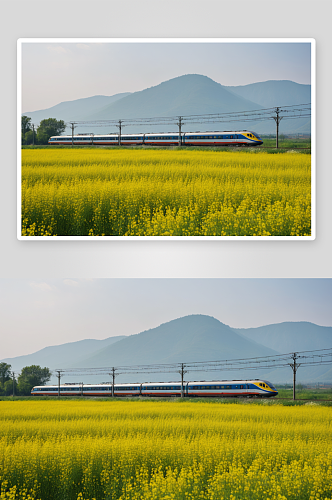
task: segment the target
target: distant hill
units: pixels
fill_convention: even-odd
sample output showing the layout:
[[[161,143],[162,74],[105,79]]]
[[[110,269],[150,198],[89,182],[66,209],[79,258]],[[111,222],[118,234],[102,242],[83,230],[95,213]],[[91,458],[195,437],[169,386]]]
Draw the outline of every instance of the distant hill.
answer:
[[[163,364],[196,361],[205,361],[271,355],[276,352],[271,349],[264,347],[234,332],[231,328],[212,317],[203,315],[192,315],[174,320],[138,334],[129,336],[112,346],[104,348],[100,352],[81,360],[73,366],[80,367],[129,366],[147,364]],[[135,374],[135,381],[158,380],[170,380],[178,377],[176,373],[161,372],[157,374]],[[206,379],[210,377],[231,376],[231,374],[219,372],[205,373],[198,371],[188,375],[190,380],[202,378]],[[134,375],[122,375],[118,381],[130,381]]]
[[[191,74],[174,78],[138,92],[118,94],[114,96],[98,96],[61,103],[46,110],[23,113],[33,119],[34,124],[43,119],[51,117],[67,121],[84,120],[88,121],[130,119],[149,117],[172,117],[205,114],[255,110],[267,107],[280,106],[310,102],[310,85],[302,85],[289,81],[274,81],[260,82],[243,86],[224,86],[203,75]],[[221,121],[209,124],[197,122],[182,126],[184,131],[238,130],[242,129],[253,130],[260,134],[266,134],[275,133],[275,123],[273,119],[265,121],[239,121],[233,122]],[[293,132],[310,133],[310,121],[306,117],[301,119],[281,120],[280,133]],[[175,121],[173,125],[128,125],[123,128],[123,133],[167,132],[178,130]],[[75,133],[113,133],[119,131],[115,125],[108,125],[101,127],[92,125],[87,127],[76,126]]]
[[[283,353],[287,353],[299,351],[332,348],[332,327],[327,327],[321,326],[308,322],[284,322],[255,328],[239,329],[232,329],[237,333],[244,335],[247,338],[255,341],[262,345]]]
[[[100,352],[79,361],[75,366],[95,367],[109,365],[107,366],[160,363],[175,363],[202,360],[232,359],[251,356],[268,355],[275,353],[272,349],[260,345],[256,342],[239,335],[229,327],[213,317],[202,315],[191,315],[176,319],[144,332],[126,337],[115,345],[103,348]]]
[[[115,336],[103,340],[89,339],[53,346],[46,347],[32,354],[10,358],[0,360],[11,365],[14,371],[19,371],[25,366],[29,366],[35,364],[43,367],[46,366],[52,370],[57,368],[61,368],[65,366],[71,366],[73,361],[78,362],[82,357],[84,358],[89,355],[115,343],[126,337],[124,336]]]
[[[242,86],[226,86],[227,90],[237,95],[254,102],[260,105],[264,108],[268,108],[280,106],[289,106],[299,104],[304,104],[311,103],[311,85],[299,84],[295,82],[287,80],[270,80],[272,81],[259,82]],[[297,118],[299,119],[281,120],[280,125],[280,133],[311,133],[311,120],[307,118]],[[275,133],[275,127],[273,119],[271,122],[263,122],[261,133]]]
[[[232,329],[236,332],[267,347],[274,349],[282,353],[289,353],[301,351],[307,351],[332,348],[332,327],[327,327],[321,326],[308,322],[285,322],[255,328],[241,329]],[[309,382],[332,382],[332,365],[327,365],[307,367],[300,367],[297,374],[298,381]],[[292,378],[292,373],[290,369],[284,368],[285,369],[272,370],[267,375],[272,380],[279,382],[291,382]]]
[[[52,368],[72,368],[131,367],[139,365],[182,363],[205,361],[241,359],[332,347],[332,327],[323,327],[307,322],[288,322],[264,326],[256,328],[240,329],[233,328],[210,316],[202,315],[191,315],[170,321],[152,329],[128,336],[111,337],[104,340],[95,340],[89,339],[45,348],[33,354],[2,360],[10,364],[17,373],[23,366],[35,364]],[[292,371],[290,367],[277,369],[259,370],[218,370],[209,372],[199,371],[189,371],[186,375],[186,380],[206,380],[256,378],[262,378],[277,383],[292,382]],[[122,382],[166,381],[179,380],[179,373],[161,367],[157,373],[146,373],[134,372],[130,374],[119,374],[116,380]],[[332,365],[323,365],[310,367],[300,366],[296,380],[304,382],[332,382]],[[110,381],[110,374],[92,376],[88,373],[82,376],[84,383]],[[76,381],[67,374],[63,381]]]
[[[162,116],[166,117],[184,115],[211,113],[216,113],[256,109],[258,105],[250,101],[229,91],[220,84],[205,76],[193,74],[177,77],[145,90],[133,93],[117,102],[111,104],[107,106],[101,111],[90,115],[90,120],[103,119],[138,118],[145,117]]]
[[[32,122],[37,123],[46,118],[53,118],[67,122],[79,120],[86,120],[89,115],[96,112],[96,111],[104,109],[105,106],[110,104],[129,95],[131,93],[121,93],[111,96],[104,96],[98,95],[91,97],[78,99],[76,100],[63,102],[49,108],[43,110],[21,113],[24,115],[32,118]]]
[[[268,108],[278,106],[283,106],[290,105],[311,103],[311,85],[306,85],[287,80],[271,80],[264,82],[259,82],[242,86],[230,86],[224,87],[229,91],[246,99],[261,105],[264,108]]]

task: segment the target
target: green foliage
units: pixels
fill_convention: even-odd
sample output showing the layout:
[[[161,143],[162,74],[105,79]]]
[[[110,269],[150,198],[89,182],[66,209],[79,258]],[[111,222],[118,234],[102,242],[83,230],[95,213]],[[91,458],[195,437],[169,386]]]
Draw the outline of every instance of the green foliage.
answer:
[[[48,140],[51,136],[57,135],[61,135],[65,130],[66,126],[63,120],[57,120],[54,118],[49,118],[41,121],[39,126],[37,130],[37,134],[38,144],[47,144]]]
[[[38,128],[37,131],[37,140],[38,144],[42,145],[46,145],[48,142],[49,137],[54,134],[50,134],[50,135],[45,131],[43,130]]]
[[[13,395],[13,381],[14,380],[10,379],[6,381],[4,385],[4,395],[9,396]],[[17,383],[15,379],[14,384],[15,390],[15,394],[17,394]]]
[[[50,370],[46,367],[42,368],[38,365],[32,365],[23,368],[20,375],[18,379],[18,390],[21,395],[29,395],[33,386],[39,385],[43,385],[51,379],[51,374]]]
[[[23,135],[30,130],[31,130],[31,118],[25,115],[21,117],[21,125],[22,135]]]
[[[29,145],[34,143],[35,145],[37,142],[37,135],[35,131],[31,130],[29,130],[25,135],[25,140],[24,138],[25,145]]]
[[[27,143],[25,141],[25,136],[27,132],[31,130],[31,118],[28,117],[24,115],[24,116],[21,117],[21,139],[22,145]]]
[[[10,380],[11,374],[11,365],[8,364],[4,362],[1,362],[0,365],[0,383],[3,388],[5,383],[5,382],[9,380]]]

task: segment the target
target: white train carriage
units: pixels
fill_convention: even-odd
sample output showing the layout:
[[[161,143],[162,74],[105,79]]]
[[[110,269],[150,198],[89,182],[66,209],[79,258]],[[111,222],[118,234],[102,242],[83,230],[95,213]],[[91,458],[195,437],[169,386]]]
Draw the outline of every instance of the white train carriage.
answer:
[[[114,396],[139,396],[141,393],[141,384],[138,383],[134,384],[126,383],[128,384],[115,384],[114,387]],[[111,388],[112,390],[112,386],[110,386]]]
[[[260,380],[244,380],[222,381],[218,381],[208,382],[204,381],[200,382],[188,382],[186,393],[189,397],[253,397],[269,397],[277,395],[278,392],[271,382]]]
[[[185,397],[271,397],[276,396],[278,392],[272,383],[261,379],[253,380],[237,380],[185,382],[183,385],[183,393]],[[180,397],[182,390],[180,382],[157,383],[123,383],[114,385],[114,396],[119,397],[147,396],[152,397],[167,397],[176,396]],[[101,384],[71,384],[70,383],[60,385],[60,396],[112,396],[112,384],[107,383]],[[57,396],[59,389],[57,385],[52,385],[48,386],[34,386],[30,394],[37,396]]]
[[[120,137],[116,134],[99,135],[87,134],[80,134],[72,136],[54,136],[49,139],[48,144],[53,145],[92,145],[117,146],[120,144],[123,146],[144,145],[155,146],[179,146],[179,134],[175,132],[174,133],[144,134],[125,134]],[[249,131],[223,131],[225,132],[185,133],[181,133],[181,144],[185,146],[210,146],[214,147],[221,146],[257,146],[264,143],[257,133]]]
[[[177,382],[170,382],[168,383],[146,383],[142,384],[141,393],[142,396],[154,396],[158,397],[173,396],[181,396],[181,383]],[[184,384],[184,393],[185,389],[186,384]]]

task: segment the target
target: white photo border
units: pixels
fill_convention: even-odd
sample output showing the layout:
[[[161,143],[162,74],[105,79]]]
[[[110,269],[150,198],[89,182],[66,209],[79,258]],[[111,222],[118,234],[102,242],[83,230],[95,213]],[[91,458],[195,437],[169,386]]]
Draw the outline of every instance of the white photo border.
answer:
[[[206,241],[210,240],[219,241],[229,240],[244,241],[285,240],[308,241],[316,239],[316,40],[312,38],[19,38],[17,42],[17,239],[27,241],[43,241],[47,240],[58,241],[100,241],[137,240],[184,241]],[[22,98],[22,45],[28,43],[129,43],[229,43],[310,43],[311,47],[311,236],[305,236],[22,236],[22,224],[21,209],[22,205],[21,186],[22,171],[21,134]]]

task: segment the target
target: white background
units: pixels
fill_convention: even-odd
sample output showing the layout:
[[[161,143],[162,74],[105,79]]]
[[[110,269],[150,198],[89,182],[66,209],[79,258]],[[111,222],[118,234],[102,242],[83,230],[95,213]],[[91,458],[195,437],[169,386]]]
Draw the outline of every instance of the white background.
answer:
[[[317,277],[332,277],[332,205],[331,72],[332,33],[330,24],[332,5],[330,0],[307,1],[303,0],[228,0],[189,0],[106,0],[56,0],[1,0],[0,4],[2,17],[1,42],[1,129],[0,212],[1,258],[0,278],[59,277]],[[317,83],[316,230],[316,241],[66,241],[17,241],[16,233],[16,39],[30,37],[83,37],[216,37],[253,37],[316,38]],[[241,66],[241,59],[233,62]],[[251,54],[243,54],[244,59]]]

